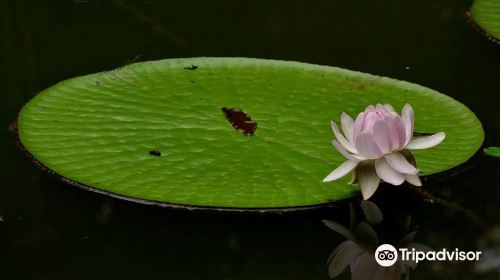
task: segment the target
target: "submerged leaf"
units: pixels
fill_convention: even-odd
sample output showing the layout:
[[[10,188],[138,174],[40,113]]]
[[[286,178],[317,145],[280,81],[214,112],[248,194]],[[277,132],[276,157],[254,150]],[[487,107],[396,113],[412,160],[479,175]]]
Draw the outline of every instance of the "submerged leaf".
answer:
[[[500,157],[500,147],[489,147],[484,149],[485,154],[493,157]]]

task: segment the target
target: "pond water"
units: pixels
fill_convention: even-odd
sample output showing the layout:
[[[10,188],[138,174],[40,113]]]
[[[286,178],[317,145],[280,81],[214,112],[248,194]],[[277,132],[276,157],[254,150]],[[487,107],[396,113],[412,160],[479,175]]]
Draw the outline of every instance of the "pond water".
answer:
[[[209,56],[231,56],[282,59],[336,66],[414,82],[447,94],[464,103],[479,116],[486,130],[486,145],[500,145],[500,127],[497,122],[499,97],[500,47],[484,38],[466,22],[465,12],[472,2],[463,0],[421,1],[416,0],[288,1],[232,1],[228,0],[170,1],[81,0],[69,1],[25,1],[3,0],[0,4],[0,77],[1,111],[0,172],[2,179],[0,190],[0,279],[329,279],[327,262],[330,252],[346,239],[325,226],[320,220],[332,220],[349,227],[351,202],[360,220],[359,199],[339,203],[327,208],[283,214],[235,213],[178,210],[150,207],[112,199],[67,185],[38,169],[18,147],[15,134],[9,132],[20,108],[37,92],[67,78],[112,69],[133,61],[180,57]],[[390,242],[398,240],[406,233],[416,229],[415,242],[437,249],[481,250],[482,256],[480,262],[421,262],[411,274],[412,279],[500,279],[500,191],[499,160],[479,155],[464,172],[450,178],[439,178],[425,182],[424,192],[406,188],[383,187],[374,197],[384,216],[383,222],[375,227],[379,240]],[[338,278],[349,279],[351,274],[347,271]],[[357,265],[358,270],[372,271]]]

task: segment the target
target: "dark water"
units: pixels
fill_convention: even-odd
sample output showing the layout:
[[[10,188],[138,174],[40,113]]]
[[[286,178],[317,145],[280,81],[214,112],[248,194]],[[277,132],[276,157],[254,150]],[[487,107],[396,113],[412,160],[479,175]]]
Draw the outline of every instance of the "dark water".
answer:
[[[281,215],[223,213],[161,209],[114,200],[65,185],[37,169],[16,145],[16,136],[7,130],[22,105],[37,92],[59,81],[75,76],[115,68],[130,61],[199,56],[237,56],[282,59],[337,66],[410,81],[430,87],[458,99],[478,114],[486,129],[486,144],[500,145],[500,127],[498,123],[500,46],[486,40],[466,23],[465,12],[470,4],[468,0],[300,1],[127,1],[123,0],[107,1],[18,1],[0,0],[0,46],[1,142],[0,172],[2,179],[0,192],[0,279],[329,279],[326,263],[329,254],[344,238],[321,224],[323,218],[349,225],[349,203],[342,203],[333,208]],[[469,170],[453,178],[426,183],[425,190],[447,201],[438,202],[428,194],[416,194],[405,189],[385,188],[373,199],[382,209],[385,219],[376,229],[382,241],[392,241],[411,229],[417,229],[415,241],[437,249],[483,250],[481,262],[421,262],[410,277],[416,279],[500,279],[500,192],[499,159],[479,157]],[[349,271],[340,276],[349,280]]]

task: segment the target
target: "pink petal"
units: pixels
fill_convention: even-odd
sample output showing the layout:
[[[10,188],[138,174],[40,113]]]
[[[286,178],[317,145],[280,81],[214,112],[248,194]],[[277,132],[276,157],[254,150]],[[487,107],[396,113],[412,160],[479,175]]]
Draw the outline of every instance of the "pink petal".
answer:
[[[376,122],[380,117],[380,115],[376,112],[378,111],[372,111],[365,113],[364,120],[363,120],[361,132],[366,132],[370,133],[373,131],[373,127]]]
[[[406,147],[408,149],[425,149],[433,147],[439,144],[444,140],[446,136],[444,132],[440,132],[433,135],[412,140]]]
[[[385,114],[389,114],[390,112],[387,108],[387,107],[381,104],[377,104],[376,107],[377,111],[380,111],[384,113]]]
[[[342,155],[348,159],[353,160],[364,160],[364,158],[358,155],[348,153],[348,151],[339,143],[335,140],[334,141],[333,139],[332,144]]]
[[[391,130],[387,122],[386,122],[382,120],[376,122],[373,128],[373,139],[382,153],[385,154],[392,152],[393,150],[392,140],[394,132],[395,131]]]
[[[397,115],[391,120],[391,126],[394,131],[393,138],[393,150],[399,150],[403,148],[405,144],[406,138],[406,131],[404,123],[402,119],[402,118]]]
[[[384,181],[393,185],[401,185],[405,180],[405,174],[402,174],[395,170],[388,164],[384,158],[380,158],[375,161],[375,167],[377,175]]]
[[[355,147],[357,151],[357,153],[366,158],[370,159],[374,159],[382,156],[383,154],[382,153],[373,139],[372,136],[367,133],[361,133],[356,137],[355,142]]]
[[[335,136],[338,142],[347,150],[352,153],[357,153],[356,149],[354,148],[352,144],[347,141],[345,137],[341,134],[335,122],[332,121],[331,124],[332,129]]]
[[[342,129],[347,139],[350,143],[353,143],[353,138],[354,124],[354,120],[347,114],[343,112],[341,118],[341,123]]]
[[[323,179],[323,182],[328,182],[336,180],[346,175],[350,172],[357,166],[359,162],[353,160],[349,160],[343,163],[329,174],[328,176]]]
[[[357,138],[357,134],[358,136],[362,131],[362,125],[364,118],[364,113],[362,112],[361,114],[360,112],[356,118],[354,125],[353,137],[353,141]],[[353,142],[352,143],[355,145],[355,142]]]
[[[400,117],[396,114],[392,114],[384,117],[382,121],[386,123],[388,126],[387,135],[386,137],[390,140],[391,146],[390,152],[391,151],[397,150],[404,144],[405,138],[405,132],[404,125]],[[373,133],[375,133],[377,129],[373,128]]]
[[[411,184],[415,186],[422,186],[422,184],[420,179],[418,175],[405,174],[405,180]]]
[[[387,162],[392,168],[401,173],[414,175],[418,174],[418,169],[414,166],[410,164],[407,160],[401,153],[397,152],[384,156]]]
[[[376,173],[373,163],[367,163],[363,162],[363,164],[360,164],[356,170],[356,176],[364,199],[366,200],[370,198],[377,189],[379,184],[379,178]]]
[[[367,112],[375,110],[375,106],[371,105],[370,105],[366,107],[364,111],[365,112]]]
[[[412,106],[409,104],[405,104],[405,105],[402,110],[402,114],[401,114],[405,129],[406,134],[404,147],[408,144],[412,137],[414,129],[414,112]]]

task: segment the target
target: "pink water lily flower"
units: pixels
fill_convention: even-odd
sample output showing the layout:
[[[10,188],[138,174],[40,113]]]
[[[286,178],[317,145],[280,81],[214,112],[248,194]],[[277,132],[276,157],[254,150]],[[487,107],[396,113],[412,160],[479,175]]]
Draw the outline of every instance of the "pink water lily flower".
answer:
[[[344,135],[339,130],[338,126],[332,121],[332,129],[336,139],[331,143],[339,152],[348,159],[325,178],[322,182],[327,182],[339,179],[354,170],[353,180],[358,182],[364,199],[370,198],[378,187],[380,179],[393,185],[401,185],[405,180],[414,186],[422,186],[418,174],[419,170],[412,155],[408,150],[430,148],[437,145],[443,141],[446,133],[440,132],[429,136],[412,139],[414,130],[414,113],[411,105],[407,104],[403,107],[401,115],[397,114],[392,106],[388,104],[378,104],[374,106],[370,105],[358,115],[355,121],[346,113],[342,113],[341,124]]]

